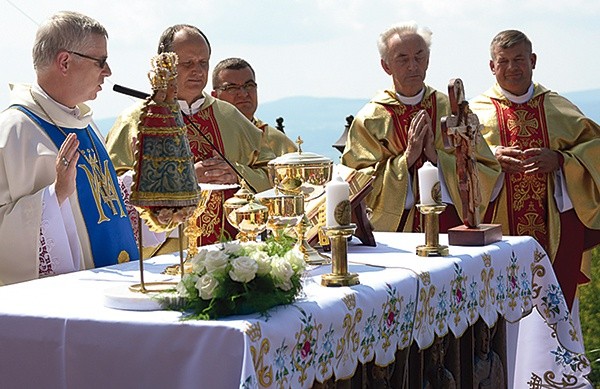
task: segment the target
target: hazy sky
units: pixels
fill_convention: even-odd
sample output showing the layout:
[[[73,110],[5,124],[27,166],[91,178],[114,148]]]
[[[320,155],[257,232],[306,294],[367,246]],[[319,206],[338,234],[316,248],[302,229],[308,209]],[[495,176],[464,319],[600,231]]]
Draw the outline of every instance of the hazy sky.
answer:
[[[461,77],[469,98],[491,86],[493,78],[489,70],[489,42],[496,33],[505,29],[520,29],[528,35],[538,56],[534,79],[559,92],[570,92],[600,88],[600,0],[430,0],[424,1],[376,0],[217,0],[171,1],[137,0],[72,1],[60,0],[0,0],[1,50],[3,54],[0,64],[0,106],[8,105],[8,82],[33,82],[31,47],[38,24],[56,11],[71,10],[82,12],[100,21],[109,31],[109,63],[113,73],[92,105],[97,119],[113,117],[134,101],[111,90],[114,83],[148,91],[149,87],[146,74],[160,35],[165,28],[173,24],[186,23],[197,25],[207,34],[213,49],[211,68],[220,60],[232,56],[243,57],[256,68],[260,101],[270,101],[291,96],[347,97],[368,99],[378,90],[392,85],[390,79],[380,67],[376,44],[377,34],[392,24],[411,19],[433,30],[433,43],[427,83],[445,92],[450,78]]]

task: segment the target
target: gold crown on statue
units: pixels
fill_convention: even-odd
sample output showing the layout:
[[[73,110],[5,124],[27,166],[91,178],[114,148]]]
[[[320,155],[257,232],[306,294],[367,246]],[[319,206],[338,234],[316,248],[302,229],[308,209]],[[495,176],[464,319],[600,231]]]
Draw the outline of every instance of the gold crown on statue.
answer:
[[[177,71],[178,57],[176,53],[172,52],[165,52],[157,55],[152,58],[151,61],[152,70],[148,74],[149,79],[153,90],[166,90],[168,85],[169,81],[177,77]]]

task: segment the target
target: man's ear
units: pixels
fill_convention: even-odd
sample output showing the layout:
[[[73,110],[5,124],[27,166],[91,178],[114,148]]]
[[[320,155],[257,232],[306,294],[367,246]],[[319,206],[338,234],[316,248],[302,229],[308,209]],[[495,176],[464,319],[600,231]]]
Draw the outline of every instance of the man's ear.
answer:
[[[532,65],[532,69],[535,69],[536,64],[537,60],[537,55],[534,53],[532,53],[530,57],[530,60]]]
[[[392,75],[391,71],[389,67],[384,59],[381,59],[380,62],[381,65],[384,70],[388,75]]]
[[[492,60],[489,61],[489,66],[492,73],[494,75],[496,74],[494,65],[494,61]]]
[[[71,60],[71,54],[66,51],[62,51],[56,56],[55,61],[55,63],[59,70],[63,73],[67,72],[69,68]]]

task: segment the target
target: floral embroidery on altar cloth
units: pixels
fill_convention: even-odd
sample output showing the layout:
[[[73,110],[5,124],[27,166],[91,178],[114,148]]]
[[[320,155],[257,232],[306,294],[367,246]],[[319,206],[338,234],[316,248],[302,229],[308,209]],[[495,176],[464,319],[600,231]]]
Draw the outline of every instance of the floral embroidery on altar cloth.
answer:
[[[339,298],[345,308],[334,315],[321,315],[319,309],[301,301],[294,303],[294,325],[283,334],[268,333],[252,340],[251,347],[255,370],[254,382],[259,387],[283,388],[296,387],[310,387],[317,382],[323,383],[330,379],[345,379],[352,375],[359,364],[373,362],[378,366],[388,366],[395,360],[397,351],[405,349],[415,342],[421,350],[427,348],[435,338],[452,333],[459,338],[468,327],[481,318],[492,327],[500,317],[510,324],[536,315],[542,323],[541,340],[532,352],[547,362],[539,365],[519,364],[519,376],[514,377],[513,387],[534,388],[589,388],[585,375],[589,373],[590,364],[581,347],[581,341],[552,270],[550,261],[537,243],[533,242],[518,249],[508,250],[492,249],[478,256],[476,261],[454,260],[436,272],[422,271],[416,275],[410,288],[398,280],[394,282],[382,281],[378,288],[378,302],[354,292],[346,292]],[[259,322],[266,323],[262,317]]]

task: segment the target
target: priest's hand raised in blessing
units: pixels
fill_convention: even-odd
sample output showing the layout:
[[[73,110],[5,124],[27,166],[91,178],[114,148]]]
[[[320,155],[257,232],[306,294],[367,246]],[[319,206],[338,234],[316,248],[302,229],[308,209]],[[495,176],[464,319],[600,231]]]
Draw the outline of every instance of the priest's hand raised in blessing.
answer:
[[[73,194],[76,188],[77,163],[79,156],[78,150],[79,142],[75,134],[71,133],[66,138],[59,150],[56,161],[56,178],[54,182],[55,186],[55,191],[59,205],[61,205],[69,196]]]
[[[214,151],[212,158],[206,159],[195,163],[195,169],[198,181],[198,182],[202,183],[225,184],[234,184],[238,182],[238,177],[234,170]]]

